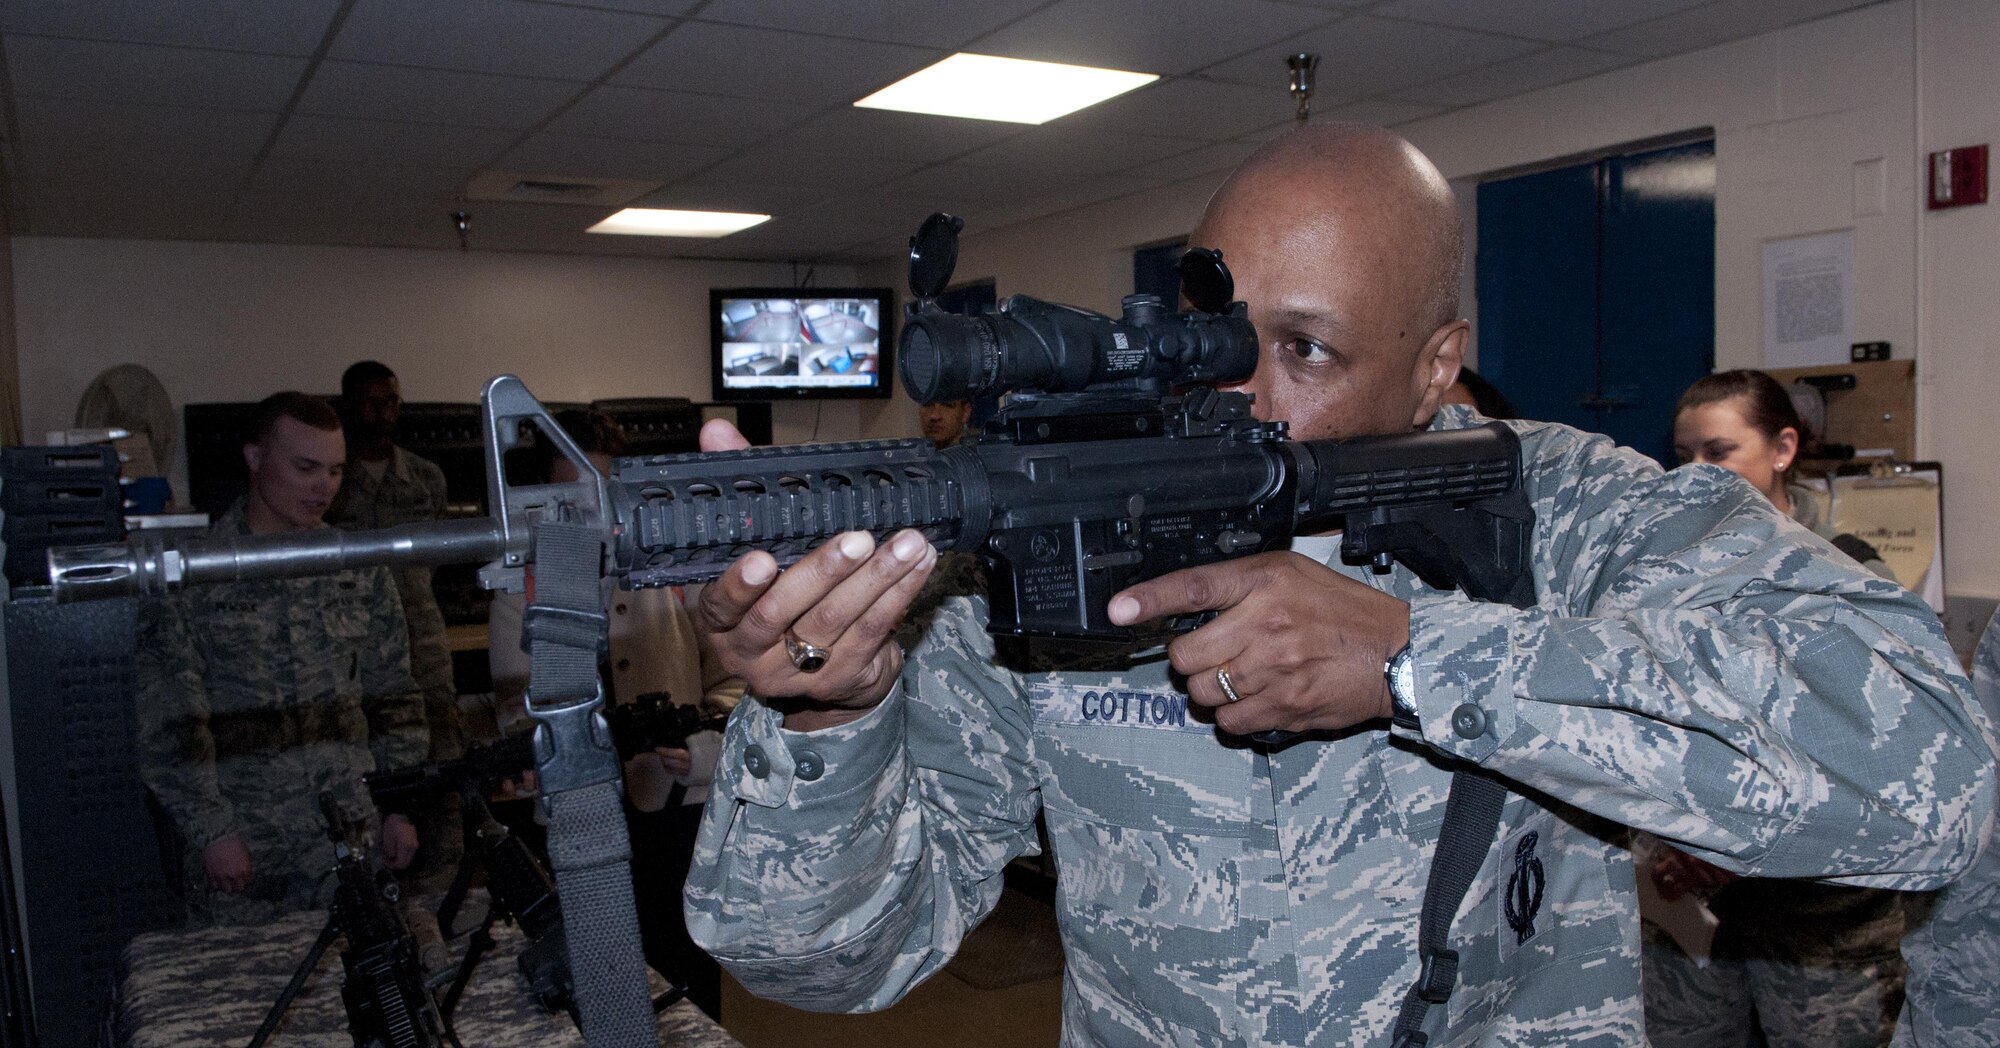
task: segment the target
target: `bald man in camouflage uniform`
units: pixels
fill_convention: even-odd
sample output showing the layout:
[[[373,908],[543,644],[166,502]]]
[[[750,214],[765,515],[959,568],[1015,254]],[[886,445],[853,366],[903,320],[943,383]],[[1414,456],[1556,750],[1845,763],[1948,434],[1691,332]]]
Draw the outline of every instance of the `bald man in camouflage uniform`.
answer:
[[[1454,768],[1475,767],[1509,787],[1500,827],[1450,928],[1458,988],[1421,1026],[1430,1047],[1643,1044],[1636,890],[1622,826],[1638,826],[1730,870],[1911,888],[1936,886],[1969,866],[1995,801],[1992,739],[1932,613],[1905,590],[1868,575],[1725,470],[1663,472],[1648,458],[1563,426],[1515,422],[1535,521],[1532,573],[1539,605],[1525,610],[1430,590],[1400,566],[1383,576],[1338,564],[1336,537],[1172,575],[1126,590],[1107,609],[1121,625],[1205,609],[1220,616],[1165,648],[1000,666],[977,598],[950,600],[907,660],[890,638],[937,558],[912,531],[877,546],[861,533],[830,542],[780,575],[766,555],[748,554],[705,591],[696,620],[752,691],[731,720],[686,901],[693,933],[750,991],[816,1010],[882,1009],[938,970],[999,897],[1005,864],[1035,849],[1034,815],[1045,813],[1056,859],[1065,956],[1065,1046],[1384,1045],[1417,965],[1418,914]],[[1449,187],[1422,155],[1388,132],[1324,123],[1267,144],[1212,200],[1194,241],[1223,250],[1264,345],[1250,390],[1258,417],[1287,419],[1299,439],[1467,427],[1475,417],[1438,403],[1456,374],[1468,327],[1455,313],[1461,239]],[[811,674],[787,657],[786,633],[830,652]],[[1287,746],[1260,746],[1246,737],[1273,728],[1312,733]],[[1410,684],[1393,693],[1383,670],[1408,650]]]
[[[1917,921],[1901,945],[1908,966],[1906,999],[1891,1048],[1989,1048],[2000,1043],[2000,851],[1991,841],[1973,871],[1935,897],[1927,919]],[[1987,716],[2000,721],[2000,613],[1996,613],[1977,646],[1972,677],[1974,690]]]
[[[400,815],[383,824],[359,780],[370,771],[421,764],[430,748],[422,700],[409,671],[404,613],[388,571],[375,568],[308,578],[219,584],[192,588],[141,607],[137,648],[138,742],[142,778],[171,817],[186,846],[190,920],[196,924],[257,924],[286,912],[325,906],[331,897],[334,855],[316,799],[331,790],[344,814],[380,836],[388,863],[406,866],[416,851],[416,832]],[[298,393],[266,400],[266,417],[246,455],[252,458],[250,492],[211,526],[215,534],[260,534],[316,528],[338,484],[342,451],[337,418],[324,404]]]

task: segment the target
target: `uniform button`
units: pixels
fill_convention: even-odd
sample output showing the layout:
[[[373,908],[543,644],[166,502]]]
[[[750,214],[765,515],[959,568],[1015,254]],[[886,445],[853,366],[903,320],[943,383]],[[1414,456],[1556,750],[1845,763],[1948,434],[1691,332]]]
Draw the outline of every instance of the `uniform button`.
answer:
[[[616,669],[620,671],[627,671],[630,667],[630,660],[627,658],[622,658],[616,661]]]
[[[822,759],[816,752],[807,749],[798,751],[794,754],[795,776],[802,781],[815,781],[823,775],[825,769]]]
[[[769,759],[759,744],[752,744],[746,748],[744,756],[744,765],[753,777],[763,779],[768,775],[770,768]]]
[[[1454,732],[1465,739],[1475,739],[1485,734],[1488,722],[1486,713],[1479,707],[1473,704],[1468,703],[1459,705],[1453,710],[1451,721]]]
[[[615,605],[615,611],[619,614],[625,614],[627,610],[627,606],[622,603]]]

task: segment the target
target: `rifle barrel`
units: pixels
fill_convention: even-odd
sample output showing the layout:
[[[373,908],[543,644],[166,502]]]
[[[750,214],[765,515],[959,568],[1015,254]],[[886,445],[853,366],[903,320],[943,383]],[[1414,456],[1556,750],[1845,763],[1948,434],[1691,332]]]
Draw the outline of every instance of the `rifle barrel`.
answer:
[[[205,535],[171,540],[142,532],[119,544],[51,548],[48,556],[54,598],[62,602],[112,597],[165,595],[189,584],[300,577],[376,565],[392,567],[427,566],[495,560],[503,553],[500,527],[490,518],[469,518],[352,532],[334,528],[278,535],[248,536]]]

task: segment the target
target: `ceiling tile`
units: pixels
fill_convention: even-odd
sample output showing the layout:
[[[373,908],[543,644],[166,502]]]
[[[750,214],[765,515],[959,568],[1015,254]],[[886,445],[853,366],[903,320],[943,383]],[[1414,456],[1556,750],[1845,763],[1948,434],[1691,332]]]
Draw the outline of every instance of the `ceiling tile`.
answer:
[[[1287,118],[1295,110],[1282,75],[1274,74],[1266,85],[1254,86],[1191,78],[1160,82],[1055,121],[1047,126],[1069,126],[1207,141],[1222,141]]]
[[[1720,0],[1708,4],[1581,40],[1587,46],[1645,56],[1662,56],[1697,50],[1872,3],[1876,0],[1758,0],[1754,3]]]
[[[329,160],[351,160],[401,164],[452,166],[469,170],[484,165],[511,142],[516,132],[498,129],[328,117],[300,114],[289,118],[273,146],[272,156]]]
[[[554,121],[551,129],[568,134],[696,143],[712,146],[741,146],[751,144],[803,119],[811,112],[807,107],[778,102],[725,98],[720,96],[603,86],[594,89]]]
[[[794,214],[826,198],[831,192],[830,187],[782,186],[760,185],[734,180],[714,180],[704,175],[656,191],[632,201],[633,207],[709,210],[768,214],[781,217]]]
[[[1635,60],[1628,56],[1573,47],[1555,47],[1536,53],[1394,92],[1393,99],[1450,108],[1470,105],[1584,78],[1609,69],[1630,64]]]
[[[468,239],[472,250],[499,249],[590,250],[593,241],[612,238],[586,237],[583,231],[613,211],[605,207],[596,209],[568,205],[489,202],[479,202],[473,206]]]
[[[205,188],[226,197],[242,183],[254,163],[254,155],[223,155],[193,152],[129,151],[104,152],[88,151],[43,152],[23,159],[24,173],[38,185],[65,191],[99,184],[132,186],[156,183],[164,187],[180,187],[189,193]]]
[[[328,57],[454,70],[587,81],[596,80],[671,23],[654,16],[506,0],[358,0],[330,49]]]
[[[246,190],[248,194],[289,194],[302,201],[351,204],[391,200],[426,202],[442,206],[456,201],[469,173],[462,168],[364,163],[341,163],[307,159],[268,157],[259,167]]]
[[[1168,179],[1111,175],[1083,180],[1052,192],[1038,194],[1019,204],[991,209],[978,215],[983,228],[995,228],[1077,209],[1157,187],[1175,179]]]
[[[764,224],[739,233],[705,242],[684,242],[683,251],[690,253],[714,252],[713,257],[762,257],[783,260],[797,259],[803,261],[834,251],[855,241],[852,235],[813,225],[813,215],[792,219],[778,217]]]
[[[1312,116],[1316,119],[1343,120],[1390,127],[1431,116],[1444,111],[1442,107],[1383,98],[1361,100],[1325,109],[1314,107]]]
[[[1297,50],[1319,54],[1314,101],[1332,102],[1377,94],[1529,53],[1540,46],[1530,41],[1485,33],[1356,15],[1321,29],[1296,36],[1257,54],[1245,56],[1204,70],[1207,76],[1284,90],[1283,55]]]
[[[983,0],[979,3],[942,3],[935,0],[885,0],[864,4],[824,2],[803,3],[798,0],[715,0],[700,11],[701,20],[760,26],[840,37],[955,49],[1044,4],[1048,0]]]
[[[1477,0],[1003,0],[983,5],[894,0],[861,4],[764,0],[354,0],[352,14],[288,121],[278,118],[340,0],[0,0],[18,116],[8,172],[25,232],[128,237],[230,237],[280,242],[455,247],[449,219],[469,174],[483,163],[534,173],[664,181],[643,204],[769,212],[773,221],[720,241],[592,236],[581,231],[609,208],[474,202],[473,248],[640,257],[877,260],[897,254],[921,218],[937,208],[960,211],[975,231],[1054,214],[1174,182],[1218,179],[1257,145],[1292,127],[1282,56],[1302,48],[1322,55],[1314,117],[1392,124],[1616,67],[1632,58],[1695,49],[1865,5],[1868,0]],[[960,47],[1175,73],[1212,63],[1040,127],[853,109],[848,101]]]
[[[37,37],[9,37],[6,43],[8,64],[16,95],[39,95],[111,102],[147,103],[277,111],[285,107],[307,66],[305,58],[118,43],[105,43]]]
[[[978,53],[1172,75],[1183,74],[1331,21],[1334,12],[1265,0],[1235,0],[1226,4],[1205,0],[1060,0],[970,44],[966,49]]]
[[[986,166],[1005,176],[1035,184],[1051,184],[1128,169],[1158,168],[1161,159],[1188,151],[1192,141],[1051,124],[958,158],[954,163]]]
[[[1462,0],[1392,0],[1370,9],[1371,14],[1562,43],[1699,5],[1706,0],[1618,0],[1614,2],[1578,3],[1573,0],[1481,0],[1477,3],[1466,3]]]
[[[214,239],[219,233],[230,195],[205,185],[176,190],[152,181],[66,186],[60,194],[35,194],[24,201],[25,216],[20,233],[42,236],[113,237],[124,239]]]
[[[941,210],[952,211],[955,207],[933,195],[879,187],[848,194],[835,195],[815,205],[813,221],[830,232],[850,234],[853,242],[888,237],[908,238],[931,213]],[[959,208],[957,213],[968,218],[968,227],[976,224],[965,209]]]
[[[1232,170],[1264,143],[1260,140],[1247,138],[1198,147],[1168,158],[1156,166],[1158,170],[1171,173],[1176,180],[1221,170]]]
[[[287,193],[255,193],[236,201],[221,226],[222,239],[255,242],[351,245],[378,245],[377,231],[382,224],[380,216],[351,203],[299,198]],[[434,221],[438,230],[436,247],[448,246],[452,232],[442,216]]]
[[[928,162],[942,160],[1023,132],[1023,125],[844,107],[816,117],[777,136],[765,144],[771,148],[805,155],[846,156]]]
[[[701,172],[699,179],[716,184],[737,181],[752,185],[807,188],[819,191],[822,195],[865,188],[913,171],[922,162],[885,156],[848,156],[795,148],[781,144],[764,144],[750,147]]]
[[[17,99],[17,146],[31,162],[37,155],[105,155],[192,152],[251,160],[262,147],[277,122],[277,114],[25,97]]]
[[[341,3],[337,0],[176,0],[170,4],[152,0],[14,0],[0,6],[0,31],[179,46],[213,48],[306,56],[315,52]]]
[[[832,253],[829,258],[833,260],[861,264],[871,263],[886,260],[899,261],[905,258],[908,247],[908,234],[901,237],[876,238],[849,245]],[[900,296],[905,291],[900,285],[897,289]]]
[[[888,194],[905,201],[900,210],[907,220],[895,225],[908,225],[913,232],[916,225],[907,221],[910,211],[944,211],[970,216],[1019,202],[1025,197],[1049,192],[1049,185],[1025,185],[1016,174],[981,165],[955,163],[933,166],[883,184],[876,192]]]
[[[657,257],[674,257],[696,252],[708,252],[700,257],[786,257],[781,247],[772,238],[753,236],[762,226],[719,239],[675,238],[589,234],[585,230],[609,214],[611,209],[594,209],[560,205],[509,204],[483,204],[474,214],[470,239],[472,251],[515,250],[568,252],[582,254]]]
[[[300,112],[329,116],[457,124],[478,127],[524,130],[540,122],[580,90],[577,84],[559,81],[428,70],[327,60],[320,65],[297,106]]]
[[[662,182],[684,177],[712,164],[728,155],[728,149],[696,144],[679,144],[546,133],[536,134],[506,154],[495,167],[512,171],[591,178],[633,179]]]
[[[215,235],[228,202],[249,166],[248,159],[227,161],[191,153],[126,153],[89,162],[71,153],[51,163],[31,163],[25,172],[33,182],[18,200],[27,217],[22,233],[49,235],[185,238]]]
[[[458,198],[466,175],[458,169],[375,164],[332,164],[313,161],[271,158],[261,166],[242,196],[231,209],[224,234],[233,239],[356,244],[385,243],[384,230],[393,227],[406,231],[394,241],[408,244],[410,231],[432,230],[425,237],[433,247],[456,246],[453,211],[470,210],[476,232],[487,204],[462,204]]]
[[[616,74],[611,82],[625,86],[689,91],[791,102],[818,107],[849,103],[944,57],[942,50],[825,37],[757,28],[690,21],[681,25]]]
[[[542,0],[542,2],[564,6],[575,6],[641,13],[662,16],[680,16],[695,8],[700,0]]]

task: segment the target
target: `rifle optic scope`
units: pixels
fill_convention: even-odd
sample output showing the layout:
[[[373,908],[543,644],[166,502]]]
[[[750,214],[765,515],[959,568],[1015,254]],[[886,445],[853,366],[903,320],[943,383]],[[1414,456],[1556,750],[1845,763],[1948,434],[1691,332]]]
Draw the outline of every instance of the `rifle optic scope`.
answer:
[[[907,389],[919,403],[965,400],[1020,389],[1057,393],[1126,380],[1153,381],[1166,388],[1192,383],[1231,383],[1248,378],[1255,368],[1258,348],[1255,332],[1241,308],[1227,314],[1167,313],[1155,295],[1136,295],[1125,298],[1123,317],[1115,319],[1084,310],[1021,296],[1010,297],[999,314],[964,316],[933,310],[916,311],[907,317],[900,337],[900,364]]]
[[[899,341],[899,364],[906,387],[920,404],[964,400],[1016,390],[1068,393],[1113,383],[1158,391],[1191,383],[1226,384],[1247,379],[1256,368],[1258,341],[1243,304],[1231,301],[1234,286],[1218,252],[1198,248],[1184,254],[1180,267],[1183,285],[1199,310],[1170,313],[1156,295],[1132,295],[1124,299],[1119,319],[1022,295],[1009,298],[995,314],[961,315],[944,312],[936,303],[955,266],[959,219],[938,213],[911,240],[910,285],[916,300],[905,318]]]

